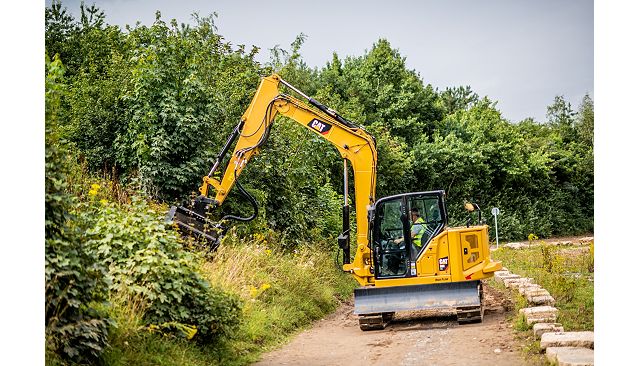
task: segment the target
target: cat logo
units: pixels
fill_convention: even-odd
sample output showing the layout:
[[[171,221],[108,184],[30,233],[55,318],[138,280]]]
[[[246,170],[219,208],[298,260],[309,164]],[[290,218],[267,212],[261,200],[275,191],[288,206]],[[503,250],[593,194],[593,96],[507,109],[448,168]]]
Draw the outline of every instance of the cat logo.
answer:
[[[448,265],[448,257],[442,257],[444,258],[439,258],[438,262],[439,264],[439,271],[444,271],[447,269]]]
[[[307,126],[324,135],[328,133],[332,126],[329,124],[322,122],[317,119],[314,118],[312,121],[307,124]]]

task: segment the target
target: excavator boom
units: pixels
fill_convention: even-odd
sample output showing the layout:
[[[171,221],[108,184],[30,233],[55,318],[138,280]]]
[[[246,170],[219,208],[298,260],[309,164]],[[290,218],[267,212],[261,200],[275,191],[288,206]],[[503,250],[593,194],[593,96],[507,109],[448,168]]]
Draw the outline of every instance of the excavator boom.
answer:
[[[305,127],[333,144],[344,160],[345,194],[345,202],[343,210],[343,231],[339,237],[340,246],[343,250],[343,270],[352,273],[362,285],[370,283],[372,276],[371,263],[365,263],[365,258],[369,257],[367,208],[372,206],[375,200],[377,152],[375,146],[375,139],[366,131],[315,100],[307,96],[280,78],[277,74],[263,78],[249,106],[243,115],[240,122],[231,134],[208,175],[203,177],[203,182],[199,190],[200,196],[195,203],[199,210],[193,210],[183,207],[171,208],[176,213],[168,216],[168,221],[178,221],[180,227],[218,243],[220,224],[207,221],[202,211],[207,207],[217,207],[223,203],[231,190],[238,182],[238,178],[251,159],[256,155],[267,140],[274,120],[279,115],[287,117]],[[350,241],[348,194],[347,190],[347,160],[351,163],[354,178],[357,237],[356,241],[359,253],[351,264],[351,257],[349,253]],[[235,139],[237,140],[232,155],[220,180],[212,178]],[[289,95],[281,93],[279,89],[280,85],[285,85],[304,97],[311,106]],[[214,199],[208,198],[212,190],[216,193]]]

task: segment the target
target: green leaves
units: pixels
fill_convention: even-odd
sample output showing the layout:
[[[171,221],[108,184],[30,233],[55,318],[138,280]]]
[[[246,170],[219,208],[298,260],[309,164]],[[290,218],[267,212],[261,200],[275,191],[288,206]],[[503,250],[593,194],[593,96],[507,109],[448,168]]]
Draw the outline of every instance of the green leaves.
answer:
[[[194,339],[204,343],[214,343],[230,335],[238,324],[240,315],[240,304],[236,298],[211,287],[206,279],[200,274],[198,265],[199,259],[197,255],[186,251],[182,248],[177,233],[167,229],[163,223],[163,217],[154,211],[139,197],[133,197],[131,204],[120,208],[113,206],[100,207],[96,215],[95,225],[86,233],[92,238],[87,244],[98,253],[100,262],[108,264],[109,270],[107,277],[112,283],[111,290],[123,296],[140,299],[144,304],[144,320],[149,324],[160,325],[171,322],[194,325],[198,329]]]
[[[64,67],[56,54],[52,62],[46,61],[47,73],[45,81],[46,124],[45,167],[45,329],[47,337],[47,349],[62,355],[65,359],[88,362],[96,359],[107,344],[107,333],[111,323],[104,313],[98,310],[98,305],[106,301],[108,284],[105,267],[99,263],[96,253],[87,250],[86,239],[83,234],[87,226],[84,217],[74,217],[70,213],[75,202],[74,197],[67,193],[68,166],[65,157],[68,153],[68,148],[59,137],[60,107],[60,98],[66,90],[63,81]]]

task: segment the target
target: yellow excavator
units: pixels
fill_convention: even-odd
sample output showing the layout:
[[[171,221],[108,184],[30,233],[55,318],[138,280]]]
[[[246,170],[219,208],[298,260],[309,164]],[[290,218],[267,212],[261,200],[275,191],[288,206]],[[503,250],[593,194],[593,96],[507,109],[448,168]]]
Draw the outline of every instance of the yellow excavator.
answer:
[[[209,219],[206,213],[222,204],[235,184],[255,208],[251,217],[224,216],[221,222],[232,220],[249,221],[257,215],[257,203],[242,187],[237,180],[243,170],[266,141],[273,123],[277,115],[286,116],[332,143],[343,158],[344,185],[343,227],[338,239],[338,246],[342,251],[343,271],[351,274],[360,285],[355,291],[355,310],[362,330],[383,329],[391,320],[396,312],[445,308],[456,309],[458,323],[481,322],[483,316],[481,280],[492,277],[494,272],[502,268],[501,263],[490,259],[488,226],[483,224],[479,208],[475,203],[465,205],[469,211],[478,210],[478,224],[473,226],[468,221],[466,227],[449,227],[443,190],[407,193],[375,199],[377,155],[375,138],[359,126],[295,88],[276,74],[263,78],[252,101],[220,152],[209,174],[204,177],[198,196],[188,205],[172,206],[166,218],[185,232],[207,240],[214,249],[226,231],[226,227]],[[355,254],[351,257],[348,161],[353,171],[357,234]],[[220,181],[213,177],[231,146],[237,140],[234,150]],[[305,98],[308,104],[279,91],[283,85]]]

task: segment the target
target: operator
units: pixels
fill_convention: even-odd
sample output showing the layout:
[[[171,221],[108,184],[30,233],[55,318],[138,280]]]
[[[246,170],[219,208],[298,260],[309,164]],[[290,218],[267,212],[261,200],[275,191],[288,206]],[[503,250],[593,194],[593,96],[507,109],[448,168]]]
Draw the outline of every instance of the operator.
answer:
[[[425,232],[425,222],[423,218],[422,218],[418,209],[414,207],[411,210],[411,218],[412,222],[411,235],[412,241],[416,248],[420,248],[422,244],[421,239]],[[397,244],[401,243],[405,239],[399,238],[393,241]]]

